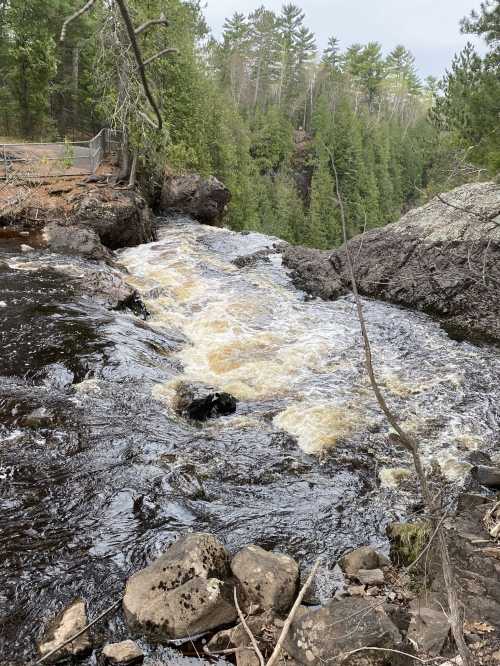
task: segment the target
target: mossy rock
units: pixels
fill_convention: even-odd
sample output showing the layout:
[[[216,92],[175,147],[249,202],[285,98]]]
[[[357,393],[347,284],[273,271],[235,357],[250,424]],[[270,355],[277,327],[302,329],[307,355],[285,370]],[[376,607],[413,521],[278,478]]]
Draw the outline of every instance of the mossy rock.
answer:
[[[387,534],[391,542],[391,558],[394,563],[399,566],[408,566],[414,562],[419,556],[427,544],[431,535],[431,524],[427,521],[418,521],[410,523],[393,522],[387,528]]]

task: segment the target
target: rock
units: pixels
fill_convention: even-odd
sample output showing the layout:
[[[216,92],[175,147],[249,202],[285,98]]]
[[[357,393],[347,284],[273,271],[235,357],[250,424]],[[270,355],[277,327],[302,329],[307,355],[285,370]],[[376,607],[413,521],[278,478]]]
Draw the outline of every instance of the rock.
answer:
[[[38,644],[38,650],[42,658],[63,644],[67,640],[85,627],[88,623],[85,606],[85,602],[81,599],[76,599],[73,603],[64,610],[51,621],[42,639]],[[64,658],[72,656],[81,656],[88,652],[91,648],[90,633],[86,632],[72,642],[63,647],[51,657],[47,658],[53,663]]]
[[[246,610],[255,605],[261,610],[273,610],[277,612],[286,612],[292,605],[298,590],[299,580],[299,567],[293,558],[283,554],[278,554],[266,551],[258,546],[252,545],[244,548],[231,560],[231,570],[241,592],[240,606]]]
[[[482,485],[489,488],[500,488],[500,468],[489,466],[482,465],[478,465],[471,470],[471,472],[473,477]]]
[[[237,615],[232,600],[232,591],[223,581],[228,575],[228,556],[223,546],[211,534],[195,533],[180,538],[157,560],[128,579],[123,604],[126,619],[130,629],[158,639],[173,639],[196,635],[233,621]]]
[[[241,623],[234,627],[219,632],[211,638],[207,646],[210,651],[215,652],[222,650],[234,648],[250,648],[243,649],[237,653],[237,665],[242,666],[259,666],[259,661],[251,646],[250,638]],[[259,615],[247,617],[247,624],[255,638],[264,657],[268,658],[273,650],[284,626],[284,620],[271,611],[267,611]]]
[[[73,197],[72,202],[73,208],[68,222],[95,232],[104,246],[112,250],[137,245],[154,240],[153,217],[143,198],[133,191],[119,191],[106,187],[83,192]]]
[[[277,253],[275,249],[262,249],[248,255],[244,255],[236,257],[231,263],[239,268],[243,268],[254,267],[260,263],[270,263],[269,255]]]
[[[379,553],[370,547],[361,547],[343,556],[340,561],[340,565],[347,575],[351,577],[357,576],[359,570],[371,570],[390,565],[390,560],[385,556]]]
[[[427,205],[410,211],[397,222],[366,232],[348,241],[351,253],[356,256],[356,278],[361,294],[415,308],[441,317],[445,329],[455,337],[500,342],[500,185],[492,182],[466,184],[431,200]],[[297,287],[325,299],[333,299],[343,294],[350,286],[345,250],[340,248],[329,255],[325,252],[300,248],[293,248],[285,252],[283,259],[293,270],[292,278]]]
[[[376,586],[385,584],[385,579],[384,574],[382,570],[377,568],[368,570],[362,569],[358,569],[356,576],[362,585],[374,585]]]
[[[331,569],[324,565],[319,566],[313,579],[303,599],[303,605],[319,605],[324,604],[334,598],[338,598],[344,595],[347,590],[346,579],[338,563]],[[301,583],[305,582],[309,573],[307,570],[301,578]]]
[[[22,418],[22,425],[32,428],[41,428],[50,426],[54,421],[54,415],[51,411],[44,407],[41,407],[34,410]]]
[[[180,382],[176,389],[176,395],[173,401],[173,405],[174,409],[177,413],[193,420],[203,421],[213,417],[230,415],[236,411],[237,405],[237,400],[229,394],[224,392],[210,392],[204,395],[197,387],[184,382]]]
[[[20,247],[21,250],[24,254],[33,250],[33,247],[29,245],[25,244],[21,244]]]
[[[349,291],[329,261],[330,253],[312,249],[294,246],[286,246],[282,251],[283,264],[291,270],[292,283],[298,288],[314,296],[318,296],[325,300],[335,300]]]
[[[382,607],[371,601],[359,598],[351,597],[339,600],[334,600],[318,610],[312,610],[302,613],[300,617],[294,620],[284,644],[285,649],[291,656],[302,664],[309,665],[331,661],[352,650],[363,647],[384,647],[393,648],[399,644],[401,637],[396,627],[389,618]]]
[[[442,611],[424,607],[418,607],[412,614],[408,632],[408,639],[415,647],[418,652],[422,652],[431,656],[438,656],[441,652],[450,631],[450,626],[447,618]]]
[[[102,654],[110,664],[133,664],[142,661],[144,655],[142,651],[134,641],[130,640],[126,640],[121,642],[105,645],[103,649]]]
[[[221,217],[230,199],[230,191],[218,180],[212,176],[205,178],[195,173],[181,175],[174,175],[166,174],[161,193],[160,207],[164,211],[176,211],[193,217],[203,223],[213,223]]]
[[[79,255],[94,259],[100,259],[107,258],[111,256],[104,247],[95,230],[72,225],[65,226],[53,222],[46,225],[44,234],[48,247],[53,251]]]

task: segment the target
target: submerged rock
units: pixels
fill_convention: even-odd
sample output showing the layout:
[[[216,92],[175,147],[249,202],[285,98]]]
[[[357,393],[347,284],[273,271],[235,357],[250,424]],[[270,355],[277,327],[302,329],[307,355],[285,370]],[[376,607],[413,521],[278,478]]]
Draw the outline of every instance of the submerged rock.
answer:
[[[144,654],[135,642],[131,640],[126,640],[121,642],[105,645],[101,654],[105,657],[107,663],[112,664],[133,664],[141,662],[144,656]]]
[[[384,647],[393,648],[400,643],[401,637],[398,630],[380,605],[365,599],[351,597],[344,599],[331,601],[322,608],[303,612],[293,621],[284,645],[287,652],[301,664],[310,665],[325,663],[358,648],[365,647]]]
[[[38,644],[38,650],[42,658],[59,647],[62,646],[53,656],[48,658],[48,663],[55,662],[67,657],[85,655],[91,648],[91,644],[89,632],[85,632],[72,642],[63,646],[66,641],[83,629],[88,623],[85,606],[85,602],[81,599],[76,599],[73,603],[64,610],[51,621],[42,639]]]
[[[241,550],[231,561],[231,569],[234,577],[239,584],[243,598],[239,601],[242,608],[246,610],[257,607],[260,611],[271,610],[278,612],[286,612],[292,605],[297,592],[299,581],[299,567],[293,558],[283,554],[278,554],[266,551],[258,546],[252,545]]]
[[[224,581],[228,573],[228,556],[223,546],[211,535],[200,533],[181,537],[159,558],[149,566],[133,575],[127,582],[123,605],[126,619],[130,629],[158,639],[174,639],[193,636],[229,623],[237,618],[236,610],[232,602],[232,591]]]
[[[161,209],[166,212],[173,211],[186,214],[204,223],[213,223],[221,217],[230,199],[230,192],[218,179],[212,176],[205,178],[195,173],[181,175],[166,175],[162,188],[160,204]]]

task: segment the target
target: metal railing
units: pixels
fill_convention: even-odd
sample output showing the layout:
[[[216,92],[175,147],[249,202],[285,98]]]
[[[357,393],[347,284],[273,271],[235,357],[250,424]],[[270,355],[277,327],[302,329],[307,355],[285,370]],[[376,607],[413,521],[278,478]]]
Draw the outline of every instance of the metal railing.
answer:
[[[68,141],[52,143],[36,143],[0,144],[0,179],[75,176],[91,175],[96,173],[99,168],[105,161],[117,160],[122,147],[122,133],[105,127],[96,136],[88,141]]]

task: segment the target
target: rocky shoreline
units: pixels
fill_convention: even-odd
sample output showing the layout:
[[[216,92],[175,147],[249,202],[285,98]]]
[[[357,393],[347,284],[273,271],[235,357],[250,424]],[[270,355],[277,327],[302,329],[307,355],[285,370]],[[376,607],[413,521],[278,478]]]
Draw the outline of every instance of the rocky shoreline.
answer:
[[[490,182],[464,185],[434,199],[424,206],[410,211],[398,222],[365,232],[349,241],[349,248],[355,261],[355,270],[358,287],[363,295],[413,308],[438,317],[450,335],[475,341],[500,343],[500,185]],[[290,246],[283,253],[283,261],[292,271],[295,285],[309,294],[331,301],[349,292],[350,284],[344,248],[328,252]]]
[[[431,538],[430,525],[422,522],[393,524],[388,528],[392,559],[368,546],[347,553],[336,563],[318,560],[312,572],[301,571],[294,558],[249,544],[231,557],[221,541],[207,533],[189,533],[178,538],[160,557],[128,578],[123,597],[109,609],[116,613],[121,605],[130,636],[119,643],[107,643],[102,635],[93,636],[88,626],[85,601],[79,597],[50,622],[38,644],[39,655],[50,663],[70,657],[84,656],[97,649],[98,663],[119,664],[141,663],[147,643],[197,642],[206,658],[235,657],[237,666],[259,666],[259,658],[250,634],[267,662],[281,637],[283,646],[279,663],[311,666],[332,659],[351,666],[401,666],[440,657],[458,665],[446,615],[446,601],[440,563]],[[491,504],[482,495],[462,495],[457,515],[444,523],[460,585],[460,599],[464,606],[466,638],[478,664],[500,664],[500,582],[498,578],[498,549],[481,523]],[[427,560],[415,567],[430,542]],[[66,642],[78,633],[77,640]]]

